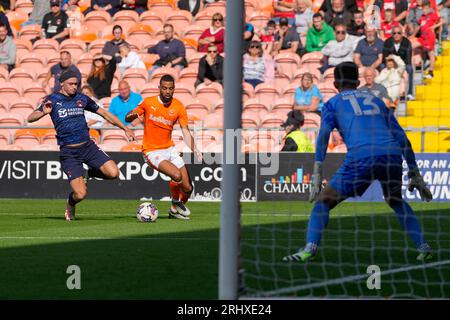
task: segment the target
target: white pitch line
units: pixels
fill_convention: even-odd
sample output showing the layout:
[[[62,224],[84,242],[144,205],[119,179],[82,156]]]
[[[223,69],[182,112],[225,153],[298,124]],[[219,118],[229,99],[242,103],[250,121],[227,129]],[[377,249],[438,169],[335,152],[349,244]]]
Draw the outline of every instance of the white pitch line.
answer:
[[[38,236],[1,236],[0,240],[145,240],[143,241],[149,240],[153,241],[154,240],[169,240],[184,241],[188,240],[197,241],[202,241],[206,240],[210,241],[218,241],[218,238],[188,238],[158,237],[138,238],[140,237],[132,238],[124,238],[116,237],[118,238],[108,237],[69,237],[65,236],[57,237],[59,236],[54,237]]]
[[[310,284],[301,285],[288,288],[284,288],[260,293],[258,296],[265,296],[269,297],[275,295],[290,293],[298,291],[327,286],[340,284],[348,282],[353,282],[359,280],[365,279],[370,275],[366,274],[359,275],[349,276],[346,277],[329,280],[316,283]],[[397,273],[404,272],[421,269],[432,268],[445,265],[450,264],[450,258],[449,260],[439,261],[435,262],[411,266],[406,266],[394,269],[391,269],[380,273],[380,276],[383,276]]]

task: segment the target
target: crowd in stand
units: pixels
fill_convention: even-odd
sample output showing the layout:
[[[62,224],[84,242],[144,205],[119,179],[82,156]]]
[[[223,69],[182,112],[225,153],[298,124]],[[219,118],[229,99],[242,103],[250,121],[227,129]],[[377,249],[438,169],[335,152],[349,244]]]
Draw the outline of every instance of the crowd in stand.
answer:
[[[418,64],[414,57],[420,56],[425,78],[432,78],[440,39],[447,39],[450,14],[450,0],[314,0],[273,0],[271,16],[265,27],[256,28],[247,16],[243,32],[243,80],[255,88],[262,83],[273,83],[277,75],[285,71],[277,62],[277,56],[284,53],[297,55],[300,60],[307,53],[320,52],[323,56],[317,69],[302,74],[294,95],[293,109],[305,112],[319,113],[325,99],[317,84],[316,73],[323,78],[329,69],[344,61],[353,61],[361,68],[364,78],[361,87],[382,98],[390,108],[395,109],[402,98],[413,100],[413,79]],[[189,66],[185,44],[178,37],[172,24],[166,22],[163,27],[163,39],[146,49],[148,54],[155,54],[159,57],[149,69],[124,36],[123,28],[117,24],[112,29],[112,39],[106,43],[101,52],[95,55],[86,81],[79,85],[94,98],[99,99],[111,96],[111,87],[117,69],[122,76],[129,68],[145,69],[150,79],[159,68],[175,68],[177,73]],[[80,0],[33,0],[33,9],[23,27],[34,24],[42,26],[42,34],[30,41],[35,42],[42,38],[53,39],[60,43],[71,36],[70,29],[75,27],[81,20],[77,14],[86,15],[94,11],[106,11],[112,16],[122,10],[133,10],[140,14],[148,11],[150,1],[130,0],[91,0],[91,6],[81,13]],[[218,12],[212,15],[211,24],[199,37],[197,51],[205,54],[198,62],[198,76],[194,86],[209,85],[216,82],[223,86],[224,46],[226,19]],[[6,14],[15,9],[16,1],[0,1],[0,67],[10,71],[15,67],[16,53],[15,38]],[[118,87],[119,95],[112,100],[110,109],[119,116],[124,112],[115,110],[133,109],[141,97],[132,91],[127,81],[121,81]],[[59,90],[59,77],[63,71],[70,68],[82,78],[68,51],[60,51],[60,62],[51,67],[43,83],[45,88],[54,77],[54,91]],[[178,9],[189,11],[194,17],[215,0],[174,0]],[[402,80],[405,85],[405,92],[401,92]]]

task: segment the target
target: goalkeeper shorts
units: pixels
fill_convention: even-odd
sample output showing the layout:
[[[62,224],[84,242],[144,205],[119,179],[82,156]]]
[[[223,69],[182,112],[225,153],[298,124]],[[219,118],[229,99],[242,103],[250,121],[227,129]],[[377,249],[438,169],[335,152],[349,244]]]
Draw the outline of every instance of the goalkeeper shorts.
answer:
[[[182,159],[174,146],[165,149],[161,149],[147,152],[143,154],[145,161],[151,166],[157,170],[162,161],[166,160],[170,162],[174,165],[179,169],[185,165],[184,160]]]

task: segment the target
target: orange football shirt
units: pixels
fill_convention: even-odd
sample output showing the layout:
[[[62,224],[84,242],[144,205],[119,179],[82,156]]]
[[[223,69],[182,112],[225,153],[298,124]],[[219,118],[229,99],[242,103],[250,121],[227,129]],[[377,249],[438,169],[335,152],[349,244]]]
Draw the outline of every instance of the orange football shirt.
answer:
[[[182,103],[178,100],[174,98],[169,106],[164,106],[159,96],[154,96],[149,98],[145,98],[133,111],[140,116],[144,116],[144,127],[143,152],[147,152],[161,149],[165,149],[175,145],[172,139],[172,133],[174,125],[179,122],[180,126],[184,127],[188,125],[188,118],[186,110]]]

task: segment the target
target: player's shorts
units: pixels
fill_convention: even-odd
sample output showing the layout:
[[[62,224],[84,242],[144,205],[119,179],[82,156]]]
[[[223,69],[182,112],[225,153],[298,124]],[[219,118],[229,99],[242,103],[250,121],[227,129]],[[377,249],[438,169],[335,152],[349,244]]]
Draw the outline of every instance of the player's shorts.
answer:
[[[99,169],[104,163],[112,159],[91,140],[79,146],[75,147],[61,146],[60,149],[60,160],[63,172],[68,176],[69,182],[79,177],[83,176],[84,172],[83,163],[86,163],[88,166]]]
[[[145,161],[154,168],[157,169],[162,161],[166,160],[170,162],[174,165],[179,169],[185,165],[184,161],[176,150],[174,146],[171,147],[147,152],[143,154]]]
[[[367,189],[374,180],[378,180],[381,184],[385,198],[388,197],[394,197],[401,198],[402,174],[402,159],[400,155],[385,155],[381,156],[376,156],[355,161],[345,161],[331,179],[329,183],[341,195],[349,197],[361,196]]]

